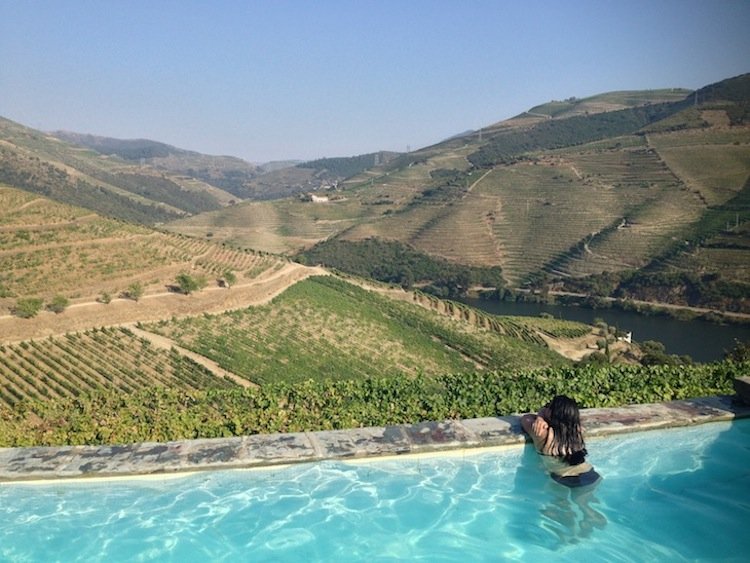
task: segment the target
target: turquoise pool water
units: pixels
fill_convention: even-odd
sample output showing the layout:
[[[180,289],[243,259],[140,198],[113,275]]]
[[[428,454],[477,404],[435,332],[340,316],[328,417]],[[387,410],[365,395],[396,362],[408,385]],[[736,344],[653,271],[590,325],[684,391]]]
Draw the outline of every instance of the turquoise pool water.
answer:
[[[411,458],[353,463],[307,464],[274,470],[201,473],[175,479],[0,485],[0,561],[390,561],[403,560],[446,561],[501,561],[505,560],[656,561],[708,560],[745,561],[750,547],[750,420],[619,436],[589,442],[590,458],[605,479],[591,492],[570,491],[547,478],[536,453],[529,446],[455,457]]]

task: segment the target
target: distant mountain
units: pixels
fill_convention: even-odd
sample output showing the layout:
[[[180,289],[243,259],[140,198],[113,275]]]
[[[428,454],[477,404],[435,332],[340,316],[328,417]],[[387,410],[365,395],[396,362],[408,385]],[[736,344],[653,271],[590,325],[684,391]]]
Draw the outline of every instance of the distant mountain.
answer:
[[[262,165],[264,173],[248,181],[246,186],[253,194],[252,199],[263,200],[284,198],[305,192],[328,188],[348,178],[361,173],[366,170],[386,163],[396,157],[399,153],[384,151],[371,153],[349,157],[324,158],[305,162],[297,162],[292,166],[283,166],[284,163],[279,163],[275,166]]]
[[[386,162],[398,154],[385,151],[350,157],[328,158],[307,162],[297,160],[279,161],[255,165],[233,156],[212,156],[175,147],[171,145],[146,139],[121,139],[56,130],[52,135],[66,142],[93,150],[101,154],[116,157],[135,164],[147,165],[157,170],[193,178],[222,189],[241,199],[263,200],[281,198],[334,183],[359,173],[372,166]]]
[[[144,139],[135,139],[127,140],[63,131],[55,131],[50,134],[66,142],[91,149],[103,155],[115,156],[132,163],[145,164],[168,173],[189,176],[229,192],[241,199],[253,197],[252,191],[247,189],[246,182],[263,172],[258,167],[236,157],[207,155],[179,148],[160,142]]]
[[[231,203],[235,196],[221,189],[191,177],[177,174],[145,164],[130,162],[120,157],[101,154],[90,149],[74,145],[42,132],[24,126],[0,117],[0,183],[43,195],[58,201],[84,207],[105,215],[145,224],[164,222],[189,215],[220,208]]]
[[[339,183],[334,196],[313,202],[283,201],[238,206],[229,212],[221,210],[170,224],[170,229],[211,233],[259,249],[293,252],[322,241],[355,243],[371,238],[397,241],[419,251],[469,266],[500,266],[509,287],[568,284],[573,280],[589,280],[603,292],[608,282],[611,295],[620,282],[612,278],[602,281],[598,277],[629,272],[653,273],[655,277],[630,279],[641,287],[646,283],[682,284],[660,298],[686,301],[689,292],[720,295],[712,303],[731,309],[750,297],[750,111],[750,73],[712,84],[693,92],[682,89],[614,92],[538,105],[521,115],[445,141],[389,159]],[[621,285],[622,291],[634,295],[637,290]],[[639,294],[648,297],[656,293],[643,289]],[[699,276],[695,279],[681,278],[679,273]]]
[[[302,160],[283,160],[279,161],[271,161],[257,165],[263,174],[293,167],[298,165],[305,161]]]
[[[330,178],[338,180],[343,180],[354,176],[364,171],[386,163],[392,160],[400,153],[385,151],[380,152],[364,154],[350,157],[324,158],[319,159],[302,163],[296,167],[301,168],[312,169],[320,172],[324,172]]]

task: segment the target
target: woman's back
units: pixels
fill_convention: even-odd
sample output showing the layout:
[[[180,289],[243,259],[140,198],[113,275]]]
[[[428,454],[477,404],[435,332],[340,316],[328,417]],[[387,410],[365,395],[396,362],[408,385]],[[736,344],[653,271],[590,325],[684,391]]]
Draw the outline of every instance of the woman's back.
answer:
[[[523,428],[532,438],[537,449],[543,456],[544,463],[554,480],[566,486],[575,487],[595,483],[600,477],[589,463],[584,460],[587,454],[581,428],[579,411],[575,400],[559,394],[536,415],[524,415],[521,420]]]

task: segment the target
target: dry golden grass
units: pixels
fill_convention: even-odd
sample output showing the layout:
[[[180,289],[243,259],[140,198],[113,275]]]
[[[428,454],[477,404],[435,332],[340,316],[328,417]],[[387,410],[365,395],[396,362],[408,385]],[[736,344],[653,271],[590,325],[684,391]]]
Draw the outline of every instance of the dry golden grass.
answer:
[[[691,188],[700,193],[707,205],[719,205],[734,196],[746,182],[750,173],[750,145],[726,146],[718,145],[696,145],[668,147],[663,144],[658,152],[672,170]]]
[[[39,297],[46,300],[60,293],[70,299],[92,300],[108,292],[113,298],[136,282],[142,283],[146,293],[163,292],[181,271],[188,271],[198,275],[205,275],[212,284],[227,270],[234,271],[240,282],[247,277],[247,272],[259,273],[284,262],[278,258],[229,248],[210,242],[152,230],[101,217],[79,209],[40,198],[9,188],[0,188],[0,287],[5,297],[0,298],[0,311],[8,312],[18,297]]]

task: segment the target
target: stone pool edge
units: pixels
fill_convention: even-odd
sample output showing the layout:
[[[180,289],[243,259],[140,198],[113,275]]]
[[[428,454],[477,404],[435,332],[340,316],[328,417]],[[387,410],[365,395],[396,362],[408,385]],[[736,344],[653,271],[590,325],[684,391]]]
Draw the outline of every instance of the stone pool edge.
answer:
[[[523,444],[528,440],[520,429],[520,416],[504,416],[341,430],[255,435],[237,437],[120,445],[11,448],[0,448],[0,483],[81,478],[164,476],[197,471],[258,468],[326,460],[348,460]],[[750,417],[750,407],[735,396],[724,395],[684,400],[610,408],[583,409],[581,414],[586,437],[593,438],[622,433],[692,425]]]

